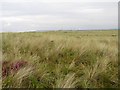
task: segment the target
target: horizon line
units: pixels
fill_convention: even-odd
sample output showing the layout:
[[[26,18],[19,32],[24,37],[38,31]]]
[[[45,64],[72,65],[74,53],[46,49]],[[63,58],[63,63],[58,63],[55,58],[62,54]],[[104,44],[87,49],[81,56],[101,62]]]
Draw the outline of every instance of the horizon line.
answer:
[[[0,33],[4,33],[5,32],[5,33],[14,32],[12,33],[17,32],[40,32],[53,31],[103,31],[106,30],[104,31],[109,30],[120,30],[120,29],[83,29],[79,30],[75,29],[71,30],[70,29],[66,30],[68,29],[64,30],[60,29],[59,30],[53,29],[55,30],[32,30],[26,31],[28,30],[23,31],[0,31]]]

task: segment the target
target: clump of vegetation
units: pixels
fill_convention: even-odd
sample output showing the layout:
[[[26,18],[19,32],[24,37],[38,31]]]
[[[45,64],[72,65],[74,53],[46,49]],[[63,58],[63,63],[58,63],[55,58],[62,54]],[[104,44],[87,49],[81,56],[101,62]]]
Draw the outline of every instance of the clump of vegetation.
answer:
[[[11,63],[7,61],[3,61],[2,66],[2,74],[3,78],[9,76],[11,74],[15,74],[16,72],[27,64],[27,62],[23,61],[19,61],[9,64]]]
[[[66,32],[62,31],[59,31],[55,32],[42,32],[32,33],[34,32],[28,33],[2,33],[2,50],[3,54],[2,75],[3,80],[2,81],[2,87],[5,88],[114,88],[118,87],[118,37],[117,39],[118,34],[117,31],[68,31]]]

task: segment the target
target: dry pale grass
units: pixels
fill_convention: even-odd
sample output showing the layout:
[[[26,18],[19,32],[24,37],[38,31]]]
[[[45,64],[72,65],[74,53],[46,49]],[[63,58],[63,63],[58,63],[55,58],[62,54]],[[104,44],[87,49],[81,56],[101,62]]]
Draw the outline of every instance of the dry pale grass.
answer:
[[[118,44],[117,31],[82,31],[70,32],[58,31],[56,32],[52,32],[30,33],[4,33],[2,34],[3,38],[2,44],[3,44],[2,50],[3,54],[3,62],[9,62],[7,67],[10,68],[11,63],[22,60],[22,61],[26,61],[28,64],[24,67],[20,67],[14,74],[10,73],[3,77],[3,85],[2,85],[4,88],[15,87],[40,88],[95,88],[118,87]]]

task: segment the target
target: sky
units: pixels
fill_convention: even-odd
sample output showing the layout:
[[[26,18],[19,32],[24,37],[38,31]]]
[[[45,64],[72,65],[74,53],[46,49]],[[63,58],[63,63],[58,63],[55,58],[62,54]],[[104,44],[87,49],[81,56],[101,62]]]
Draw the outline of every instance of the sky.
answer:
[[[118,29],[118,1],[120,0],[1,0],[0,3],[0,32],[18,32],[31,31],[42,30],[40,31],[49,30],[92,30],[97,29],[95,30],[106,29]]]

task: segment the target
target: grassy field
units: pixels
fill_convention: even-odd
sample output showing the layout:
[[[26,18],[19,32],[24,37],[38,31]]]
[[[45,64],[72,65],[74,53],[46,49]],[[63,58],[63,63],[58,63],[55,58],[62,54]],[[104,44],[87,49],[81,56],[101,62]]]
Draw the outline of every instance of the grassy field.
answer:
[[[61,31],[41,32],[37,32],[15,33],[2,33],[2,51],[3,55],[2,62],[2,87],[5,88],[111,88],[118,87],[118,32],[119,31],[115,30],[107,31]]]

